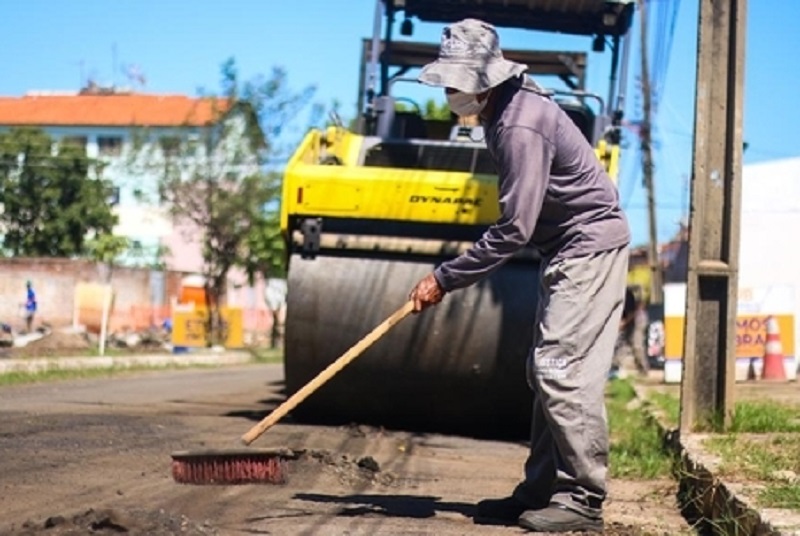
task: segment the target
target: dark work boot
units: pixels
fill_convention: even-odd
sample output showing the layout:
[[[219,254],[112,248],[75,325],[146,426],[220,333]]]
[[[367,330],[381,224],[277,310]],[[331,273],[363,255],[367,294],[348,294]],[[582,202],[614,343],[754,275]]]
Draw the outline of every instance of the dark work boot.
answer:
[[[474,518],[475,523],[480,524],[499,524],[516,525],[521,515],[527,510],[533,510],[546,507],[549,501],[548,499],[535,500],[523,502],[513,495],[507,497],[495,499],[484,499],[477,504],[477,509]]]
[[[520,515],[518,522],[520,526],[532,532],[551,533],[559,533],[575,531],[603,533],[604,525],[601,511],[598,510],[596,514],[581,513],[561,504],[553,502],[547,508],[536,510],[527,510]]]

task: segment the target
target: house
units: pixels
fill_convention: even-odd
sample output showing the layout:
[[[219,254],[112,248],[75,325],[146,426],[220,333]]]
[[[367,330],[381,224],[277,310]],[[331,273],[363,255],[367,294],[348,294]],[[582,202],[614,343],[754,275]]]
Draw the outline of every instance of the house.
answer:
[[[119,218],[113,234],[127,238],[134,247],[121,262],[130,266],[161,267],[168,273],[202,274],[202,232],[190,224],[174,221],[160,195],[158,186],[168,157],[186,176],[199,166],[214,163],[213,174],[221,176],[234,173],[241,177],[259,172],[258,156],[249,149],[249,144],[239,142],[252,133],[252,112],[243,106],[232,106],[224,99],[140,93],[114,87],[109,88],[90,85],[76,92],[36,91],[17,97],[0,97],[0,133],[16,127],[37,127],[58,142],[67,142],[85,147],[87,156],[105,163],[102,173],[115,187],[113,209]],[[227,302],[244,308],[246,330],[263,332],[272,321],[265,300],[267,282],[260,281],[250,288],[242,271],[233,270],[229,273]],[[174,297],[163,283],[153,285],[151,281],[150,296],[144,291],[137,302],[149,307],[158,307]],[[51,311],[53,319],[71,314],[71,300],[51,300],[50,307],[60,306],[65,311]],[[42,292],[52,291],[53,296],[64,295],[64,289],[43,276]],[[210,153],[205,142],[212,134],[219,140]],[[235,151],[235,157],[213,158],[219,151]]]
[[[796,338],[800,330],[800,272],[796,269],[800,262],[800,248],[795,247],[792,237],[800,234],[800,158],[796,157],[745,165],[742,170],[741,189],[741,207],[738,226],[739,237],[737,316],[735,330],[736,381],[760,377],[768,334],[766,320],[770,317],[775,320],[783,356],[786,378],[792,381],[797,379],[798,367]],[[665,381],[670,382],[681,381],[682,363],[684,320],[687,302],[687,291],[685,279],[668,280],[665,289]],[[688,237],[684,233],[680,251],[686,251],[688,244]]]
[[[225,125],[226,136],[244,135],[245,114],[231,110],[226,100],[175,95],[146,94],[91,85],[77,92],[30,92],[21,97],[0,97],[0,132],[15,127],[38,127],[57,141],[65,141],[85,147],[87,156],[104,162],[103,176],[114,184],[117,192],[114,209],[119,219],[113,234],[129,238],[134,251],[123,260],[126,264],[161,265],[170,270],[198,273],[202,268],[201,247],[197,239],[200,235],[189,226],[173,222],[159,197],[159,158],[178,151],[187,168],[193,164],[185,159],[201,158],[204,152],[202,140],[209,131]],[[259,171],[256,156],[251,155],[237,165],[237,173],[251,174]],[[198,150],[188,149],[194,143]]]

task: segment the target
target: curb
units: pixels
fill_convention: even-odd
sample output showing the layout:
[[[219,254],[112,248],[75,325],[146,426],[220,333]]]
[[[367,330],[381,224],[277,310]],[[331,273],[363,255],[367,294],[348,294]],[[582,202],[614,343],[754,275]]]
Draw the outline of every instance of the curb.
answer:
[[[741,486],[724,482],[714,474],[720,463],[719,458],[709,454],[703,449],[703,442],[711,435],[707,434],[692,434],[682,438],[677,430],[666,425],[662,414],[649,403],[645,387],[632,382],[637,398],[643,402],[645,412],[659,428],[665,443],[680,458],[678,479],[679,487],[679,501],[685,514],[696,519],[706,518],[713,534],[747,536],[781,535],[785,536],[800,535],[800,516],[795,511],[774,509],[760,510],[751,505],[755,502],[745,494]]]
[[[207,353],[194,355],[190,354],[149,354],[130,356],[102,357],[69,357],[47,358],[7,359],[0,360],[0,374],[19,372],[37,373],[52,370],[66,370],[116,368],[186,366],[215,366],[244,364],[252,361],[251,355],[246,352],[224,352],[215,354]]]

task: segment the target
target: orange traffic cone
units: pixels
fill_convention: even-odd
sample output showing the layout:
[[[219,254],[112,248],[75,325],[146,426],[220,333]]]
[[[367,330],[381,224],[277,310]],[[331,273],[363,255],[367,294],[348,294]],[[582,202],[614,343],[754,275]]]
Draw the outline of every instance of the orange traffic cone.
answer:
[[[786,381],[787,378],[784,366],[784,358],[777,319],[769,315],[766,320],[766,327],[767,331],[761,379],[766,380]]]

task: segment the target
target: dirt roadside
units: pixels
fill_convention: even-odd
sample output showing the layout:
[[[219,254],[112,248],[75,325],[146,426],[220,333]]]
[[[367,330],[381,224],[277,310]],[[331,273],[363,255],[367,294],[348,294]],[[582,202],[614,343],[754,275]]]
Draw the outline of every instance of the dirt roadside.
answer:
[[[202,535],[286,534],[290,535],[523,534],[518,527],[478,525],[472,519],[476,502],[484,498],[504,496],[516,483],[526,450],[525,445],[428,434],[424,435],[357,426],[325,427],[292,424],[288,419],[269,431],[252,446],[298,448],[308,453],[292,465],[287,485],[201,486],[175,484],[169,473],[171,451],[238,447],[237,438],[280,401],[281,367],[275,364],[206,370],[145,373],[108,380],[74,381],[0,389],[0,535],[136,534],[157,536],[177,534]],[[612,481],[606,511],[607,535],[670,535],[691,532],[675,506],[676,486],[670,481]]]

